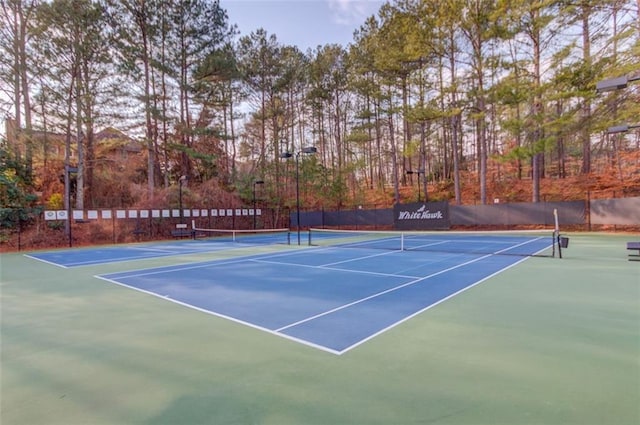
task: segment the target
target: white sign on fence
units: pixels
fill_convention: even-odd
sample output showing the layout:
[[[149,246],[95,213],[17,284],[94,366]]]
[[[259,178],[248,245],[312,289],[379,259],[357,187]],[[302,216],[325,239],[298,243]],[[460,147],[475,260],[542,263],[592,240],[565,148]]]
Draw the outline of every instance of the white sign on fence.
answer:
[[[107,209],[102,210],[73,210],[71,217],[75,220],[82,220],[86,218],[90,220],[105,219],[122,219],[177,218],[181,216],[181,209],[151,209],[153,210],[121,209],[113,210]],[[262,210],[258,208],[220,208],[216,209],[182,209],[182,217],[227,217],[258,216],[262,215]],[[65,210],[44,210],[44,220],[67,220],[69,213]]]

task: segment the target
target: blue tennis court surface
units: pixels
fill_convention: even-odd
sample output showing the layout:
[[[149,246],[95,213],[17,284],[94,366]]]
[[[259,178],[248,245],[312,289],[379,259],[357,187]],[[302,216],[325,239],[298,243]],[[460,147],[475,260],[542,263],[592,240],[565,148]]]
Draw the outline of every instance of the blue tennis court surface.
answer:
[[[246,245],[227,240],[214,242],[200,241],[182,241],[148,244],[112,246],[106,247],[77,249],[34,253],[27,256],[49,263],[67,268],[136,260],[191,254],[202,252],[211,252],[242,247]]]
[[[342,354],[390,328],[521,261],[523,257],[505,255],[390,251],[371,249],[344,249],[324,247],[265,255],[107,274],[99,278],[247,325],[336,354]],[[548,238],[532,238],[527,243],[534,252],[550,248]]]

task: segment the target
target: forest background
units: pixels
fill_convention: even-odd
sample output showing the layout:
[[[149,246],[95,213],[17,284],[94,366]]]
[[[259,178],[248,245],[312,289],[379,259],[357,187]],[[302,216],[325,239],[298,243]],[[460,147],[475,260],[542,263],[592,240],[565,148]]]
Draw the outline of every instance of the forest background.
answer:
[[[259,28],[243,37],[216,0],[0,0],[0,108],[10,123],[0,149],[0,218],[3,229],[28,225],[43,208],[175,208],[182,193],[192,206],[231,207],[250,204],[259,183],[260,196],[271,206],[293,208],[298,194],[305,209],[335,209],[362,206],[384,207],[418,198],[456,203],[532,202],[640,195],[639,86],[632,83],[626,89],[597,94],[596,82],[625,75],[631,81],[640,76],[640,2],[631,0],[401,0],[386,3],[360,26],[348,47],[330,44],[303,52]],[[317,149],[316,155],[305,155],[311,145]],[[113,156],[115,147],[130,154]]]

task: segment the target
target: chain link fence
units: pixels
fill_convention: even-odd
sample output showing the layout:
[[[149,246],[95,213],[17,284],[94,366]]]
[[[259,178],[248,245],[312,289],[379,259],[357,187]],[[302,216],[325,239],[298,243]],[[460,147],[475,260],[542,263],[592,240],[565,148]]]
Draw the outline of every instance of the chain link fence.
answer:
[[[41,207],[29,208],[0,208],[0,247],[3,251],[26,250],[87,245],[112,244],[169,239],[173,237],[172,232],[179,225],[190,227],[193,220],[198,228],[237,229],[262,229],[285,228],[298,229],[298,211],[287,208],[273,208],[257,210],[250,208],[216,208],[184,209],[181,216],[179,210],[148,210],[132,209],[72,211],[67,229],[66,211],[46,211]],[[557,210],[560,225],[577,230],[640,230],[640,197],[610,199],[593,199],[582,201],[528,203],[502,203],[487,205],[449,205],[450,223],[452,227],[487,227],[506,228],[522,226],[551,226],[555,223],[553,211]],[[338,210],[300,210],[300,228],[319,227],[353,229],[388,230],[394,228],[394,210],[376,205],[363,205],[358,207]]]
[[[186,209],[181,212],[176,209],[171,210],[109,209],[78,211],[72,211],[67,225],[68,211],[35,209],[10,209],[6,208],[2,210],[7,218],[0,229],[0,247],[5,251],[26,250],[72,246],[113,244],[168,239],[173,238],[174,230],[181,227],[191,228],[193,220],[198,228],[235,229],[259,229],[282,228],[289,226],[289,209],[270,208],[255,211],[251,208],[216,208]]]

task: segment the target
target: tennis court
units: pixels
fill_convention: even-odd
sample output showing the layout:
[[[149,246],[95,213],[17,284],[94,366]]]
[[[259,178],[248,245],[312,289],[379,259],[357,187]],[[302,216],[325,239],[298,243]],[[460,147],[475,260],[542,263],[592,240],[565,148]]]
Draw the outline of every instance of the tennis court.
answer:
[[[121,245],[71,250],[58,250],[46,252],[38,252],[26,256],[61,267],[78,267],[115,262],[121,262],[155,258],[230,250],[267,244],[289,244],[289,230],[276,229],[275,231],[267,231],[249,232],[244,234],[240,231],[217,231],[218,235],[214,242],[209,239],[200,240],[198,244],[190,240],[182,240],[170,242]],[[242,234],[244,238],[238,238],[236,234]]]
[[[514,253],[530,255],[550,249],[552,238],[539,235],[527,236],[461,235],[417,234],[366,232],[317,232],[316,241],[327,245],[322,248],[258,256],[254,255],[223,261],[212,261],[107,274],[96,277],[205,312],[226,318],[336,354],[341,354],[378,334],[506,269],[521,260],[514,256],[500,256],[493,253]],[[58,261],[65,267],[188,253],[229,249],[238,240],[234,234],[215,242],[191,242],[123,248],[85,250],[79,255],[63,252],[35,254],[31,257],[52,263]],[[245,236],[241,242],[257,244],[279,241],[280,233]],[[429,255],[417,251],[424,248],[445,250]],[[345,246],[360,248],[356,250],[344,250]]]
[[[411,237],[401,241],[403,248],[380,246],[384,238],[328,234],[312,236],[313,246],[256,245],[218,240],[185,240],[152,244],[2,255],[2,423],[154,423],[381,424],[385,423],[494,424],[638,423],[640,387],[640,266],[625,259],[624,236],[576,234],[563,258],[543,258],[552,248],[548,236],[522,235],[507,242],[467,234],[459,253],[449,237],[426,241]],[[451,245],[434,252],[430,244]]]

